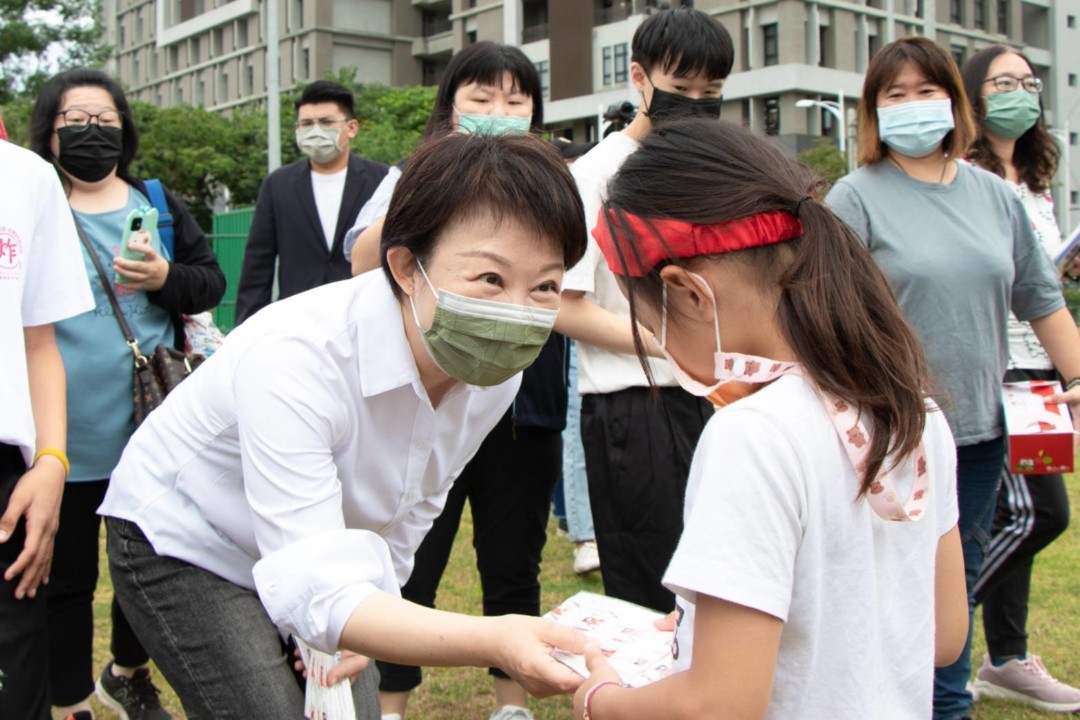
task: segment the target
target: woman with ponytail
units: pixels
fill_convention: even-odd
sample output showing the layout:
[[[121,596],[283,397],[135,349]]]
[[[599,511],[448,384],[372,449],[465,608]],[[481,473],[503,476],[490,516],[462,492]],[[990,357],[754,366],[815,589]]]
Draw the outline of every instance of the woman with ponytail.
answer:
[[[1001,392],[1008,354],[1007,322],[1010,311],[1019,320],[1028,322],[1070,391],[1051,399],[1070,404],[1075,423],[1080,417],[1080,341],[1074,321],[1065,306],[1057,273],[1036,237],[1020,200],[1003,179],[963,161],[977,135],[974,117],[957,65],[948,51],[925,37],[906,37],[884,46],[875,56],[867,71],[859,109],[860,169],[838,181],[826,200],[860,237],[888,279],[904,314],[926,347],[935,396],[941,404],[957,445],[957,485],[960,529],[970,610],[973,615],[976,581],[984,564],[1003,463],[1006,458]],[[973,697],[967,688],[971,675],[970,640],[956,663],[936,672],[934,720],[960,720],[969,716]]]
[[[691,119],[673,123],[648,138],[616,176],[594,235],[629,302],[633,318],[651,333],[685,390],[703,397],[732,380],[759,384],[758,392],[718,411],[705,428],[694,455],[685,502],[685,529],[663,581],[677,596],[674,674],[642,689],[623,689],[599,652],[587,656],[592,676],[576,694],[576,717],[597,720],[722,717],[928,717],[934,665],[952,662],[963,645],[967,623],[955,493],[955,449],[944,417],[926,396],[927,372],[921,344],[901,314],[884,277],[859,239],[818,200],[822,180],[765,140],[735,126]],[[645,341],[636,339],[645,368]]]

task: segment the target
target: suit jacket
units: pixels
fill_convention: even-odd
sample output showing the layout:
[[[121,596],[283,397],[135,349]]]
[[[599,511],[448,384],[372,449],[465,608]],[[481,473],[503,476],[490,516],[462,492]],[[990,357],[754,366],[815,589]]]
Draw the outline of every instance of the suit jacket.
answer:
[[[284,298],[330,282],[350,278],[351,269],[342,249],[344,236],[360,209],[369,198],[387,172],[388,165],[367,160],[351,153],[332,247],[327,247],[314,196],[310,163],[307,158],[279,168],[266,177],[261,186],[247,243],[238,289],[236,315],[238,324],[271,302],[275,263],[278,259],[278,277],[279,297]]]

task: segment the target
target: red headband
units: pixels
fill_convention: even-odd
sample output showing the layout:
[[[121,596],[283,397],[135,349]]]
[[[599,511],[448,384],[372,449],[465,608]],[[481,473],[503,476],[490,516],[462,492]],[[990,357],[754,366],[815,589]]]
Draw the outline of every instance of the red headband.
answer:
[[[799,237],[803,234],[802,222],[794,215],[785,211],[770,211],[719,224],[703,225],[674,220],[642,218],[625,212],[620,214],[631,230],[629,237],[623,234],[624,227],[615,211],[610,208],[600,213],[600,218],[592,233],[605,257],[609,267],[616,274],[628,273],[631,277],[642,277],[663,261],[676,257],[686,259],[700,256],[731,252],[772,244]],[[612,225],[616,233],[614,238],[611,231]]]

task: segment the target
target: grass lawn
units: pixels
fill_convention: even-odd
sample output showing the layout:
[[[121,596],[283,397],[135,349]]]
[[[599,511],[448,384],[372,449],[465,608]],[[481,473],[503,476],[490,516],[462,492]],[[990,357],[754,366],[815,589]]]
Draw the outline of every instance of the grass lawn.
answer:
[[[1029,620],[1032,651],[1041,655],[1055,676],[1075,684],[1080,681],[1080,528],[1072,528],[1037,559]],[[428,670],[424,683],[410,702],[410,717],[416,720],[484,720],[493,709],[494,695],[485,670],[466,668]],[[442,609],[475,614],[481,613],[479,582],[471,546],[471,521],[466,511],[447,573],[443,580],[439,602]],[[545,554],[542,579],[544,608],[550,608],[580,589],[602,591],[598,573],[580,579],[572,570],[572,550],[565,538],[556,536],[552,522]],[[102,578],[96,597],[95,669],[99,673],[109,660],[108,643],[109,604],[111,597],[111,585],[102,556]],[[990,701],[975,705],[974,720],[1018,720],[1056,716]],[[529,701],[538,720],[568,720],[572,716],[569,697]],[[177,720],[184,717],[175,695],[165,687],[163,702]],[[1076,477],[1068,477],[1072,507],[1080,507],[1080,488]],[[983,653],[981,623],[977,617],[974,662],[978,663]],[[98,719],[115,718],[113,713],[94,702]],[[165,682],[157,675],[159,687]]]

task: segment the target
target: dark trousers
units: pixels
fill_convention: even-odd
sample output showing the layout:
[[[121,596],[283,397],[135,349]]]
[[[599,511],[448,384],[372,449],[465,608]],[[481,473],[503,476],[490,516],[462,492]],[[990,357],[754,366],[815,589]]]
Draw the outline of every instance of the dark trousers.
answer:
[[[188,720],[293,720],[304,717],[304,692],[300,675],[293,670],[294,658],[254,592],[181,560],[158,555],[135,523],[107,517],[107,550],[115,594],[135,631],[182,702]],[[377,671],[373,663],[352,684],[357,720],[377,720],[380,716],[377,689]]]
[[[513,425],[509,412],[491,432],[453,485],[442,513],[435,521],[416,554],[412,575],[402,589],[403,598],[421,605],[435,607],[437,589],[448,562],[466,500],[470,505],[474,524],[473,541],[481,583],[484,615],[520,614],[538,616],[540,609],[540,565],[553,489],[561,469],[561,431]],[[423,681],[421,668],[380,662],[380,690],[403,693],[417,687]],[[509,676],[494,667],[490,674],[504,678]]]
[[[93,600],[99,573],[99,541],[101,520],[96,511],[101,504],[108,484],[107,480],[86,482],[71,482],[66,485],[61,507],[59,530],[56,537],[47,604],[49,631],[49,671],[52,704],[63,706],[73,705],[87,698],[94,691],[93,650],[94,619]],[[150,658],[135,635],[114,596],[111,609],[111,652],[116,663],[124,667],[138,667],[146,664]]]
[[[48,675],[48,632],[46,606],[46,586],[39,587],[35,598],[16,599],[14,594],[21,575],[9,581],[0,580],[0,719],[49,720],[50,714],[47,679]],[[0,443],[0,514],[5,510],[15,485],[26,470],[25,462],[18,448]],[[12,535],[4,544],[0,544],[0,578],[17,559],[25,544],[25,521],[20,519]]]
[[[683,530],[683,506],[690,464],[699,436],[715,411],[709,403],[677,388],[632,388],[612,393],[583,395],[582,399],[581,427],[591,505],[606,594],[664,612],[674,610],[674,595],[662,586],[662,579]]]
[[[1031,579],[1035,556],[1065,531],[1069,522],[1069,502],[1064,479],[1060,474],[1016,475],[1010,474],[1007,458],[1002,470],[1002,483],[998,493],[987,556],[975,586],[976,602],[983,604],[983,623],[988,652],[993,659],[1027,654],[1027,621]],[[1006,381],[1019,381],[1033,379],[1057,379],[1054,371],[1013,370],[1006,374]]]

